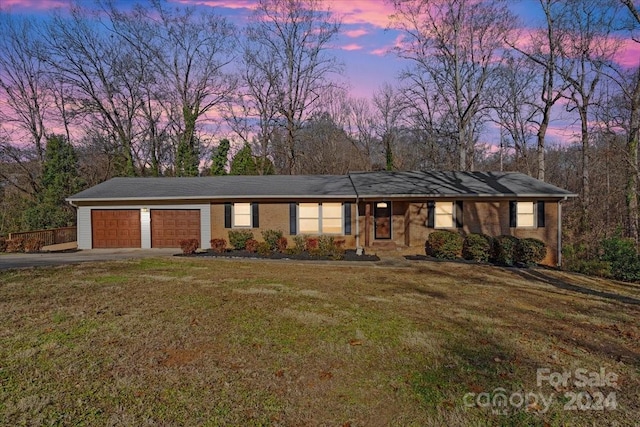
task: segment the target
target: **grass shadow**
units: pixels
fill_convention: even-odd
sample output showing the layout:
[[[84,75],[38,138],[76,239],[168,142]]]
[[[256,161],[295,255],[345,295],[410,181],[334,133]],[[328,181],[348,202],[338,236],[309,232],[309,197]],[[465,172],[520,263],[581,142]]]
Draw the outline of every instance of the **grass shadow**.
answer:
[[[576,285],[549,275],[538,269],[511,269],[511,271],[526,280],[533,280],[548,284],[557,288],[564,290],[591,296],[594,296],[626,304],[636,305],[640,305],[640,300],[638,299],[610,292],[600,291]]]

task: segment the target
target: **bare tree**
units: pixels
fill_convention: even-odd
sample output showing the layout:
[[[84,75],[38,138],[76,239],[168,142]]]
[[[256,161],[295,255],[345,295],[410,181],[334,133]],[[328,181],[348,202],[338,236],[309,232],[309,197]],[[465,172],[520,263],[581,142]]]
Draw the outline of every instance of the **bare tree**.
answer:
[[[552,110],[562,96],[566,84],[558,75],[558,69],[562,68],[561,61],[562,57],[560,49],[564,42],[563,37],[567,35],[557,30],[560,22],[563,17],[563,13],[559,11],[564,7],[564,0],[539,0],[545,18],[544,25],[530,33],[530,39],[527,47],[521,47],[514,41],[509,42],[510,46],[515,49],[536,65],[541,72],[539,107],[541,116],[539,120],[532,118],[532,122],[537,125],[537,179],[545,180],[546,165],[545,161],[546,145],[546,135],[552,116]]]
[[[300,173],[309,174],[344,174],[352,170],[360,170],[357,148],[352,142],[342,127],[337,124],[327,112],[315,113],[299,131],[298,140],[299,159],[298,167]]]
[[[261,80],[274,88],[275,92],[270,91],[250,94],[254,96],[274,95],[274,100],[285,131],[284,146],[284,173],[297,173],[296,134],[304,121],[313,110],[322,91],[333,84],[329,79],[330,75],[339,71],[340,67],[335,58],[327,53],[330,43],[337,35],[340,25],[332,16],[328,10],[322,10],[320,0],[260,0],[252,21],[247,28],[248,48],[244,54],[260,59],[253,61],[247,59],[246,64],[254,68],[252,75],[259,74]]]
[[[119,161],[119,174],[130,175],[136,174],[133,146],[140,130],[135,127],[135,118],[141,105],[140,85],[128,71],[130,63],[126,50],[120,45],[121,41],[108,28],[97,12],[75,6],[70,9],[68,17],[57,13],[48,24],[42,37],[45,41],[46,52],[45,58],[53,70],[53,78],[71,90],[67,100],[73,115],[83,118],[82,125],[86,128],[99,128],[114,141],[115,154]],[[96,31],[96,23],[101,30]]]
[[[384,84],[373,94],[373,103],[377,110],[377,121],[376,132],[381,141],[385,159],[385,170],[394,170],[396,166],[394,163],[394,151],[399,136],[400,118],[404,109],[403,101],[401,97],[392,86],[388,84]]]
[[[240,44],[241,50],[240,65],[238,73],[238,86],[233,96],[228,98],[223,109],[223,116],[233,132],[246,144],[252,144],[259,158],[258,173],[262,174],[266,171],[260,167],[268,164],[267,159],[272,153],[272,142],[279,118],[279,109],[277,101],[278,88],[271,76],[277,75],[278,65],[276,61],[268,52],[262,51],[248,33],[246,38]]]
[[[526,58],[520,55],[514,56],[506,53],[504,62],[499,68],[496,77],[500,83],[492,93],[492,103],[495,116],[494,120],[501,130],[501,149],[513,147],[515,168],[530,175],[533,173],[535,159],[531,159],[528,143],[534,135],[533,123],[540,111],[536,101],[538,78],[538,69],[532,66]],[[540,176],[540,170],[538,166],[538,176]]]
[[[0,143],[0,150],[5,158],[19,166],[22,174],[28,177],[28,185],[16,185],[21,191],[32,194],[38,191],[40,169],[44,156],[44,140],[46,136],[45,120],[51,109],[51,98],[48,84],[48,70],[45,63],[40,58],[38,44],[34,35],[36,26],[35,22],[4,13],[0,13],[0,83],[0,95],[5,101],[0,109],[0,125],[6,133]],[[1,178],[8,179],[7,173],[0,171]],[[32,149],[34,156],[27,152]]]
[[[148,11],[138,5],[128,12],[121,12],[114,3],[110,2],[103,5],[103,9],[109,18],[112,29],[122,42],[122,48],[128,51],[130,69],[128,71],[139,85],[141,102],[135,119],[142,131],[137,149],[138,165],[141,174],[149,173],[154,176],[158,176],[169,166],[171,146],[171,129],[173,124],[167,111],[171,111],[170,99],[167,94],[167,81],[161,77],[163,73],[157,61],[159,44],[159,27],[156,21],[150,18]]]
[[[438,133],[452,139],[458,155],[458,168],[462,170],[473,169],[475,143],[485,112],[487,91],[497,64],[500,60],[500,49],[504,47],[503,41],[512,28],[514,20],[505,3],[499,0],[479,2],[467,0],[395,0],[396,20],[407,39],[406,44],[397,49],[399,56],[410,60],[413,66],[402,75],[412,92],[407,98],[415,101],[416,109],[424,111],[420,115],[428,125],[424,129],[429,133]]]
[[[588,227],[588,209],[591,203],[590,180],[590,126],[591,114],[590,109],[594,103],[605,68],[609,66],[617,47],[615,39],[611,37],[616,17],[616,6],[609,0],[572,0],[564,2],[563,19],[557,19],[561,24],[557,30],[563,33],[563,41],[560,51],[566,64],[556,70],[567,83],[568,92],[565,96],[568,102],[567,107],[568,112],[577,112],[580,122],[580,138],[582,150],[582,186],[581,190],[582,220],[582,228]]]
[[[161,68],[163,80],[168,84],[169,92],[172,96],[172,116],[177,127],[178,139],[176,155],[176,175],[197,175],[199,166],[199,140],[196,136],[197,123],[211,110],[220,106],[234,88],[234,82],[229,76],[224,74],[223,69],[233,58],[235,28],[223,17],[189,8],[168,10],[163,7],[160,1],[154,1],[151,13],[159,15],[161,27],[156,51],[158,64]]]
[[[378,154],[376,149],[379,144],[379,140],[376,135],[376,128],[377,120],[371,104],[367,98],[354,98],[349,101],[351,105],[350,110],[351,114],[347,128],[347,131],[351,139],[357,144],[358,148],[357,152],[362,157],[362,170],[372,170],[377,160]]]
[[[627,214],[627,222],[626,227],[628,236],[638,242],[639,238],[639,217],[638,188],[640,171],[638,161],[638,151],[640,140],[640,63],[630,70],[614,69],[615,73],[614,80],[619,86],[621,90],[621,99],[617,100],[612,107],[623,105],[627,106],[621,125],[627,131],[626,149],[628,169],[625,196],[625,203]],[[640,13],[637,6],[630,0],[621,0],[627,11],[627,27],[632,38],[636,43],[640,43]]]

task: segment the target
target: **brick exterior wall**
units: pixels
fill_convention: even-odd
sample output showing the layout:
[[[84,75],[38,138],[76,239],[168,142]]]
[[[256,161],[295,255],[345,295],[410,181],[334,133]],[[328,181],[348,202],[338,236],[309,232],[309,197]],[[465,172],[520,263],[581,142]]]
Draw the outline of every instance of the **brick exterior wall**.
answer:
[[[519,238],[531,237],[547,242],[547,256],[542,263],[555,266],[558,260],[557,247],[557,225],[558,205],[556,201],[545,202],[545,227],[521,228],[509,228],[509,204],[508,200],[492,201],[481,201],[465,200],[463,212],[463,229],[451,229],[465,233],[484,233],[492,236],[505,235],[513,235]],[[369,233],[369,244],[380,242],[392,242],[399,246],[417,247],[421,253],[429,234],[437,229],[426,227],[427,215],[427,202],[392,201],[392,236],[391,240],[375,240],[374,233],[373,202],[371,202],[371,211]],[[269,229],[281,230],[291,246],[294,242],[289,234],[289,202],[265,202],[259,204],[259,227],[249,229],[253,232],[255,240],[262,241],[261,231]],[[211,238],[223,238],[228,241],[228,230],[224,226],[224,203],[212,203],[211,208]],[[356,248],[356,205],[352,202],[352,234],[348,236],[336,236],[337,239],[345,240],[345,247]],[[365,203],[359,203],[359,214],[360,245],[365,247],[366,217]]]
[[[259,227],[255,228],[240,228],[252,231],[256,241],[263,241],[262,235],[262,231],[267,230],[280,230],[288,240],[290,246],[293,245],[293,236],[289,235],[290,230],[289,215],[289,202],[259,202]],[[224,203],[215,203],[211,205],[211,230],[212,238],[223,238],[229,242],[228,232],[232,229],[224,228]],[[351,206],[352,216],[352,234],[347,236],[343,235],[334,235],[336,239],[345,241],[345,248],[355,248],[355,202]],[[314,203],[320,203],[323,201],[313,200],[305,200],[305,202]]]
[[[450,230],[466,233],[483,233],[491,236],[510,235],[520,238],[532,237],[544,241],[547,245],[547,255],[542,263],[553,266],[557,265],[558,257],[557,251],[558,241],[557,217],[558,213],[558,201],[545,201],[545,227],[521,228],[509,228],[509,201],[479,201],[465,200],[463,212],[463,228],[459,230],[454,228]],[[399,201],[394,201],[392,207],[392,240],[396,245],[423,248],[430,233],[437,230],[426,226],[427,218],[427,203]],[[365,203],[360,203],[360,215],[361,244],[364,245],[365,235]],[[372,208],[370,222],[370,242],[377,242],[374,238],[373,210]]]

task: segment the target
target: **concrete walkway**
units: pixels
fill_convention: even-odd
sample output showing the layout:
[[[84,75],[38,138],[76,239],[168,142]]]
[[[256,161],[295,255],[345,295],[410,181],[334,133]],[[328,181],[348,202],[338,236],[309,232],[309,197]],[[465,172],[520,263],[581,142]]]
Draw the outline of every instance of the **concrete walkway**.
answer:
[[[75,264],[83,262],[94,262],[133,259],[155,257],[167,257],[181,252],[180,249],[94,249],[75,252],[54,253],[18,253],[0,254],[0,271],[8,269]]]

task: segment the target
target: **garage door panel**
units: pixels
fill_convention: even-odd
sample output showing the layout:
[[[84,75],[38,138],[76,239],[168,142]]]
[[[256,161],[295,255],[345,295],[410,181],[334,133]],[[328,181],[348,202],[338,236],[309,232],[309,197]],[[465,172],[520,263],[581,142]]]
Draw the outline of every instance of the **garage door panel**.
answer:
[[[151,243],[153,248],[176,248],[180,246],[179,241],[185,239],[196,239],[201,243],[200,230],[200,210],[151,210]]]
[[[141,248],[140,210],[92,210],[92,234],[93,248]]]

